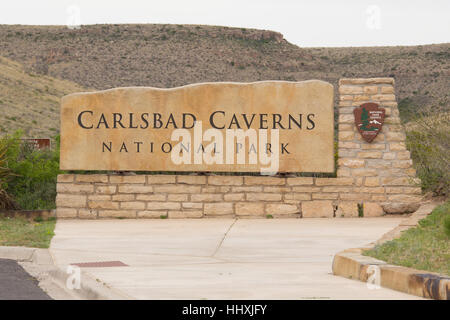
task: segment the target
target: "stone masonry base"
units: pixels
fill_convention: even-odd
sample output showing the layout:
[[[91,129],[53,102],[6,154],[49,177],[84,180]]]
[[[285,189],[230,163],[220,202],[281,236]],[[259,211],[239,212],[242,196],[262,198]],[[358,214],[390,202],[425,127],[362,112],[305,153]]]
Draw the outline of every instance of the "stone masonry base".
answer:
[[[392,201],[397,203],[401,194],[404,205],[414,211],[419,206],[420,196],[420,188],[412,186],[398,186],[398,181],[386,180],[384,186],[370,187],[364,186],[352,177],[330,178],[246,176],[229,176],[217,175],[205,176],[183,175],[119,175],[95,174],[91,175],[75,174],[58,175],[57,193],[57,218],[157,218],[253,217],[357,217],[359,213],[358,205],[362,205],[364,216],[379,216],[385,213],[382,207],[389,207]]]

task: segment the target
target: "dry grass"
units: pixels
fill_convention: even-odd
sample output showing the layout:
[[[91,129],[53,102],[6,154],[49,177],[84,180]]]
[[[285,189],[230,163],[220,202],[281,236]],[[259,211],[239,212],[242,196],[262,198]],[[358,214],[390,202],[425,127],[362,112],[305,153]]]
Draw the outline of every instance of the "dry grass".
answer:
[[[54,235],[54,231],[56,220],[53,218],[46,220],[39,219],[32,221],[22,218],[8,218],[0,216],[0,246],[22,246],[29,247],[48,248],[51,240]]]
[[[26,136],[35,137],[52,137],[58,133],[59,129],[59,112],[60,98],[66,94],[81,91],[86,91],[83,87],[72,82],[65,80],[56,79],[49,76],[40,75],[28,72],[18,63],[2,57],[0,59],[0,136],[6,132],[11,133],[18,129],[22,129]]]
[[[450,275],[450,236],[446,230],[450,215],[450,201],[434,209],[431,215],[419,222],[419,226],[409,229],[403,233],[400,238],[390,241],[365,252],[364,254],[387,262],[391,264],[399,265],[443,274]]]

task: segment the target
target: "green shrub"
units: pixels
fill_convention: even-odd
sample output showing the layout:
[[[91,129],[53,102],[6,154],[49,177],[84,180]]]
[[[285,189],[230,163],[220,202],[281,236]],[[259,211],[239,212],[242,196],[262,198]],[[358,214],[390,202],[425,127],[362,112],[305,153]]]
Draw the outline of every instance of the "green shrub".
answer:
[[[55,209],[56,187],[57,176],[60,172],[59,167],[59,136],[57,139],[56,148],[53,150],[35,150],[28,144],[23,144],[20,139],[23,134],[19,131],[12,136],[6,136],[2,140],[9,145],[6,154],[7,161],[6,165],[13,174],[8,180],[2,182],[2,188],[13,197],[21,209],[31,210],[36,209]]]
[[[13,200],[9,194],[4,190],[4,186],[8,180],[12,177],[12,172],[7,166],[7,153],[9,145],[8,140],[1,139],[0,142],[0,209],[17,209],[17,204]]]
[[[447,236],[450,237],[450,215],[448,216],[444,219],[444,229]]]
[[[407,146],[410,151],[418,177],[421,179],[422,190],[430,192],[438,196],[448,196],[450,189],[450,112],[440,112],[436,109],[435,112],[421,115],[414,121],[407,124]]]

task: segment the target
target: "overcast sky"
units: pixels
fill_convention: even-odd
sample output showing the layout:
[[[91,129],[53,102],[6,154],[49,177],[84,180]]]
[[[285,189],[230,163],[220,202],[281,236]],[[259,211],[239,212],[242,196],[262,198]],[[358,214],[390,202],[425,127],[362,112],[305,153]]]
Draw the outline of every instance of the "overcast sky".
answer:
[[[1,0],[0,9],[0,24],[19,24],[60,25],[114,23],[156,23],[220,25],[224,26],[265,29],[281,32],[288,41],[303,47],[328,46],[370,46],[393,45],[413,45],[450,42],[450,0],[315,0],[311,1],[293,0],[149,0]]]

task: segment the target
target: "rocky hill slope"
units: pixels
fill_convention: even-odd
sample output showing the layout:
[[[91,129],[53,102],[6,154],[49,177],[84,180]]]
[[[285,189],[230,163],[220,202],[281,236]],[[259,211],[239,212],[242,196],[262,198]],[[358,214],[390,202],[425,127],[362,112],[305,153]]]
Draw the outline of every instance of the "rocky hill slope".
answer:
[[[396,92],[403,118],[409,120],[409,110],[414,113],[425,108],[449,108],[450,80],[450,43],[432,45],[400,47],[324,48],[301,48],[286,41],[281,34],[271,31],[195,25],[149,25],[99,25],[83,26],[77,30],[71,30],[63,26],[34,26],[0,25],[0,55],[23,65],[23,75],[31,76],[41,87],[41,75],[71,81],[69,85],[55,94],[81,90],[74,83],[86,88],[102,89],[121,86],[140,86],[173,87],[197,82],[216,81],[300,80],[317,79],[328,81],[336,85],[340,77],[362,77],[393,76],[396,80]],[[0,106],[8,116],[28,119],[29,109],[23,109],[24,105],[43,112],[51,126],[57,129],[57,102],[52,100],[52,104],[33,103],[20,95],[6,96],[2,93]],[[27,95],[42,95],[40,99],[47,99],[44,85],[41,92],[9,82],[2,68],[2,86],[9,85]],[[30,133],[39,132],[30,117]],[[52,84],[47,84],[49,90],[53,90]]]

